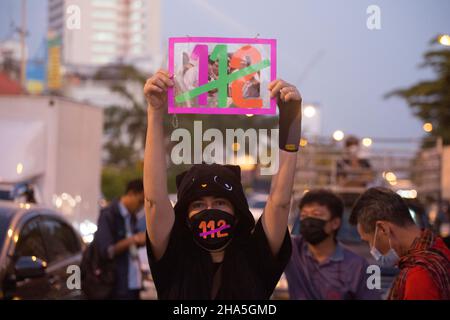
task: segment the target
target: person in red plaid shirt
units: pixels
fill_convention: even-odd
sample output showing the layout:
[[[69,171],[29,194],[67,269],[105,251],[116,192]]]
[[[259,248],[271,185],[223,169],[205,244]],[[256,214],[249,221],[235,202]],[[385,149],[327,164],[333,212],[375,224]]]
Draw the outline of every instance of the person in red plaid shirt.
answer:
[[[371,253],[382,266],[398,266],[400,271],[393,284],[388,299],[395,300],[450,300],[450,251],[446,246],[441,238],[435,235],[429,230],[422,230],[415,224],[408,207],[401,197],[393,191],[383,188],[371,188],[361,195],[355,204],[350,217],[350,223],[357,225],[358,232],[363,240],[368,242],[371,248]]]

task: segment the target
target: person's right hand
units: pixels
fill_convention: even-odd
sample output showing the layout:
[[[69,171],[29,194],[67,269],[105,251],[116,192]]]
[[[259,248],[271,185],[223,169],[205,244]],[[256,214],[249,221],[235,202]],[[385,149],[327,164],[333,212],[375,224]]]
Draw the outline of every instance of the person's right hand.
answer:
[[[160,69],[151,77],[147,81],[144,87],[144,94],[148,104],[148,107],[154,110],[160,110],[164,109],[167,105],[167,89],[174,86],[173,78],[167,70]]]

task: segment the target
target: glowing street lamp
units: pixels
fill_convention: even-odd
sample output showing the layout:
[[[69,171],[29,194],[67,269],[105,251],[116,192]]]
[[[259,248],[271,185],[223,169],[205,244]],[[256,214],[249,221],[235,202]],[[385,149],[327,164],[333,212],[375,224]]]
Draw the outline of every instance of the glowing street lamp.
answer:
[[[343,131],[339,130],[336,130],[333,134],[333,139],[337,141],[342,141],[344,139],[344,135]]]
[[[22,174],[23,170],[24,167],[22,163],[18,163],[16,167],[16,171],[18,175]]]
[[[446,34],[442,35],[440,35],[438,39],[438,42],[442,45],[446,46],[450,46],[450,35]]]
[[[369,147],[371,146],[373,142],[371,138],[364,138],[363,140],[362,138],[362,143],[365,147]]]
[[[316,115],[316,108],[312,105],[308,105],[304,108],[303,113],[303,115],[308,118],[312,118],[313,117]]]
[[[395,181],[397,180],[396,175],[392,172],[387,172],[385,175],[385,179],[389,182]]]
[[[302,109],[302,115],[303,119],[302,126],[302,133],[306,133],[309,136],[321,136],[321,108],[319,103],[304,103]]]
[[[302,138],[301,137],[300,144],[298,144],[302,147],[306,147],[308,143],[308,141],[306,139]]]
[[[428,122],[429,123],[425,123],[423,126],[423,130],[428,133],[432,131],[433,129],[433,128],[432,124]]]

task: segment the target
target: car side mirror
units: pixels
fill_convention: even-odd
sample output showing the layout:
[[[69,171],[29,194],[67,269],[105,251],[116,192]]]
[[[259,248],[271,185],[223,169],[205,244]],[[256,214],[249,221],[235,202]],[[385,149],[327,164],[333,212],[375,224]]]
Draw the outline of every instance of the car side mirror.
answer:
[[[17,280],[21,280],[29,278],[37,278],[45,276],[46,265],[47,266],[46,262],[34,256],[22,256],[24,257],[19,257],[15,264],[15,274]]]

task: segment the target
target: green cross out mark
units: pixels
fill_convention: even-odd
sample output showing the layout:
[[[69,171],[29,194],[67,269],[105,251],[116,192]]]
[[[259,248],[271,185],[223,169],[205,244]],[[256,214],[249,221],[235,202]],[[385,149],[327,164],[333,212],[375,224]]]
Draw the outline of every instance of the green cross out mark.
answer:
[[[204,85],[178,95],[175,98],[175,102],[180,103],[185,102],[194,98],[199,95],[223,86],[245,76],[259,71],[270,66],[270,61],[271,60],[267,59],[255,64],[254,64],[230,74],[220,77],[216,80],[211,81]],[[226,107],[222,106],[219,102],[219,107]]]

